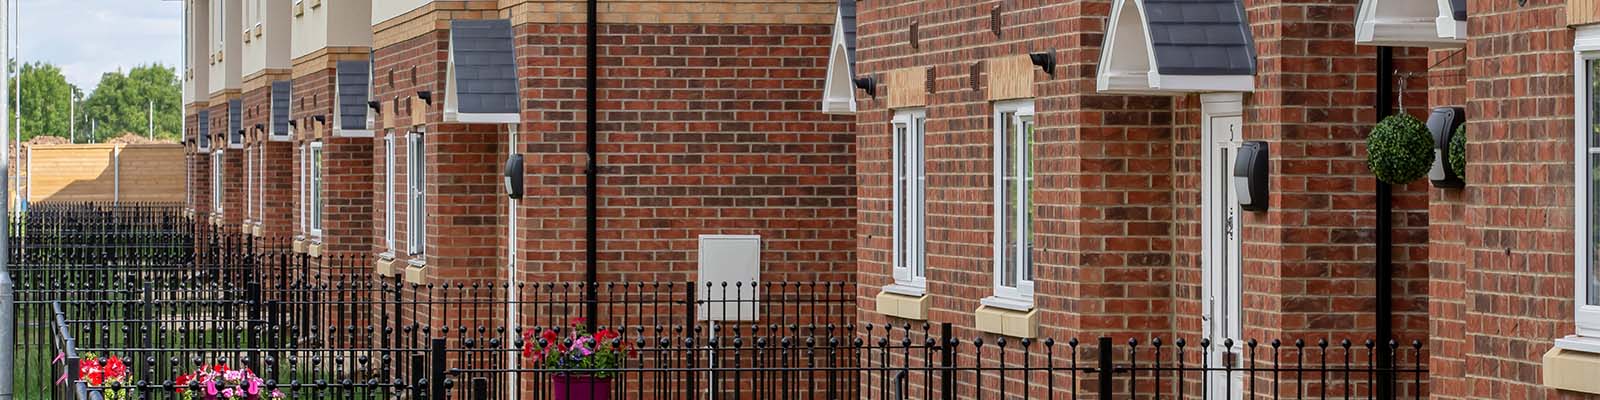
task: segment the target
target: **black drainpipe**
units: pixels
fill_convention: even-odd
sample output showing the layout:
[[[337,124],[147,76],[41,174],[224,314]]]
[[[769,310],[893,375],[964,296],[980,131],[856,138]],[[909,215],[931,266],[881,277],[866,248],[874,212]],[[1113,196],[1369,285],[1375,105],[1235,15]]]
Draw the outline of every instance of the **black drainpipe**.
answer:
[[[1375,281],[1377,366],[1380,371],[1376,391],[1378,399],[1393,399],[1393,372],[1388,370],[1392,365],[1389,343],[1393,340],[1392,323],[1393,310],[1392,299],[1392,264],[1391,260],[1392,246],[1391,240],[1392,220],[1392,185],[1379,181],[1376,185],[1376,221]],[[1377,96],[1375,102],[1376,114],[1379,121],[1393,113],[1393,87],[1396,76],[1393,63],[1393,48],[1381,45],[1377,50],[1377,63],[1378,75],[1376,85]]]
[[[586,177],[586,247],[585,251],[586,263],[585,281],[586,295],[586,318],[588,327],[592,333],[598,321],[598,236],[597,232],[598,196],[598,145],[597,130],[598,36],[598,0],[587,0],[586,81],[586,145],[587,163],[585,171]]]

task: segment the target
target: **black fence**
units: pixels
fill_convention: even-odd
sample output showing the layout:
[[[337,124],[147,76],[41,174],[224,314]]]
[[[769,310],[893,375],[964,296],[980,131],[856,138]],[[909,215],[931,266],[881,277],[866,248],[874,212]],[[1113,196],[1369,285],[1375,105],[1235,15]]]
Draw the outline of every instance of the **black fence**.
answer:
[[[958,337],[950,324],[881,326],[855,325],[855,285],[823,282],[603,283],[592,288],[581,283],[472,281],[419,284],[371,273],[372,260],[360,258],[314,258],[254,239],[191,223],[177,207],[162,205],[101,206],[40,204],[12,223],[13,260],[18,260],[19,355],[17,375],[21,398],[181,399],[179,391],[204,389],[178,383],[178,377],[202,367],[220,364],[249,369],[264,379],[263,390],[279,390],[290,399],[511,399],[596,398],[599,390],[616,399],[1237,399],[1247,398],[1370,399],[1383,388],[1403,399],[1427,396],[1423,343],[1198,341],[1156,339],[1069,341]],[[525,338],[566,329],[593,306],[597,319],[582,324],[616,330],[633,353],[620,369],[558,373],[543,369],[523,354]],[[75,366],[90,355],[125,359],[132,378],[123,383],[94,382]],[[585,372],[610,374],[607,386],[557,384]]]

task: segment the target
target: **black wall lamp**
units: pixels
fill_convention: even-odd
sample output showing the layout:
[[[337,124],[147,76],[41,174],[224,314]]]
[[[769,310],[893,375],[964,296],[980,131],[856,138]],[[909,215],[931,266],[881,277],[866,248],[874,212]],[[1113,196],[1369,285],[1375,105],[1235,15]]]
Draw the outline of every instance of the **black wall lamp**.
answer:
[[[326,123],[326,116],[324,115],[318,115],[311,117],[319,123]]]
[[[1269,176],[1268,143],[1264,141],[1247,141],[1242,143],[1238,151],[1232,174],[1233,186],[1238,197],[1241,208],[1248,211],[1268,211],[1269,189],[1267,185]]]
[[[872,98],[876,97],[876,91],[877,84],[876,80],[873,76],[869,75],[867,76],[855,78],[853,82],[856,88],[862,90]]]
[[[298,129],[298,120],[292,120],[288,121],[288,126],[292,129]]]
[[[1433,164],[1428,175],[1431,182],[1435,187],[1444,188],[1461,188],[1466,186],[1463,177],[1456,175],[1454,170],[1448,164],[1451,143],[1458,129],[1464,124],[1466,119],[1464,108],[1458,107],[1439,107],[1432,110],[1426,125],[1432,135],[1435,143]]]
[[[432,100],[433,102],[431,91],[418,91],[416,94],[418,98],[424,101],[427,105],[431,106],[433,105]]]
[[[254,127],[258,132],[263,131],[264,131],[264,124],[263,124],[257,123],[259,124],[255,124]]]
[[[1029,53],[1032,63],[1042,69],[1053,78],[1056,67],[1056,59],[1054,50],[1043,52]]]
[[[375,113],[381,113],[381,102],[373,100],[367,102],[368,107]]]
[[[503,180],[507,195],[512,199],[522,199],[524,189],[523,156],[519,152],[518,154],[511,154],[507,160],[507,164],[503,172]]]

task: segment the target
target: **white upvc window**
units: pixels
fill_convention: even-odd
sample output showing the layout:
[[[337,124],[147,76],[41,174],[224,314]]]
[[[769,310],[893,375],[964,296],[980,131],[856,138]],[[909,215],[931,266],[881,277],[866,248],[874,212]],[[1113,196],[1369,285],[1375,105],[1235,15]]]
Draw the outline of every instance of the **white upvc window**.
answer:
[[[266,168],[265,155],[266,153],[264,148],[257,148],[256,153],[257,158],[256,165],[260,171],[255,173],[255,179],[256,189],[255,187],[256,203],[255,210],[257,214],[256,222],[260,225],[264,221],[266,212],[265,207],[265,176]]]
[[[408,167],[407,176],[408,202],[407,207],[408,227],[408,252],[413,258],[412,262],[420,262],[421,258],[425,253],[426,189],[425,169],[426,165],[423,132],[411,132],[407,137],[407,159]]]
[[[1575,309],[1576,335],[1558,341],[1559,346],[1600,353],[1600,26],[1579,27],[1574,47],[1576,52],[1575,105],[1575,200]]]
[[[1033,302],[1033,230],[1034,207],[1032,203],[1033,173],[1033,134],[1034,108],[1032,100],[995,102],[993,119],[994,145],[994,296],[983,300],[985,305],[1022,310],[1031,309]]]
[[[297,150],[299,164],[297,169],[299,177],[297,184],[299,211],[299,224],[300,230],[299,234],[303,237],[310,232],[309,208],[309,177],[310,173],[309,160],[309,151],[310,143],[308,142],[300,145]]]
[[[384,235],[386,254],[392,257],[396,251],[395,233],[396,229],[396,148],[394,129],[389,129],[384,139],[384,202],[385,208]]]
[[[212,170],[211,184],[212,188],[212,203],[214,212],[220,214],[224,211],[223,201],[224,197],[223,174],[223,154],[221,150],[217,150],[211,154]]]
[[[311,199],[310,204],[310,231],[312,236],[320,238],[322,234],[324,207],[323,196],[323,142],[317,141],[311,143],[309,149],[309,190]]]
[[[893,244],[893,270],[895,285],[884,288],[889,291],[909,295],[921,295],[925,292],[926,260],[925,215],[926,184],[924,139],[927,114],[926,109],[910,109],[897,111],[892,122],[894,187],[893,202]]]
[[[245,222],[248,223],[252,221],[255,215],[255,187],[256,178],[254,174],[255,166],[255,148],[247,148],[245,151],[245,166],[244,175],[246,176],[245,193],[246,210],[245,211]]]

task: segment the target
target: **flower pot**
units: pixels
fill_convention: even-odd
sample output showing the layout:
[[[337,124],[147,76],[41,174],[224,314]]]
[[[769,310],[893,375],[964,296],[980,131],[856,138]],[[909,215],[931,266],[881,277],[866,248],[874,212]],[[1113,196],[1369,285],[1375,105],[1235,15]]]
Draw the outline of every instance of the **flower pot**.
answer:
[[[610,400],[611,388],[611,378],[599,378],[588,375],[573,375],[559,374],[552,377],[553,395],[553,400]]]

